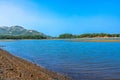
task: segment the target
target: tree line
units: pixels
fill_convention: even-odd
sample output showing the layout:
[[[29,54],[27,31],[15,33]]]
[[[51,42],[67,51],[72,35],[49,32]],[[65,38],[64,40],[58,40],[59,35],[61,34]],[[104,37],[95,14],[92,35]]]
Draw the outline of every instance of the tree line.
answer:
[[[64,33],[66,34],[61,34],[57,37],[60,38],[89,38],[102,37],[120,37],[120,34],[114,34],[100,33],[89,33],[77,35],[70,34],[68,33]]]
[[[39,35],[0,35],[0,39],[46,39],[47,37]]]
[[[120,34],[114,34],[100,33],[91,33],[76,35],[68,33],[64,33],[66,34],[61,34],[57,37],[52,38],[54,37],[48,37],[40,35],[0,35],[0,39],[48,39],[48,38],[52,39],[57,38],[61,39],[70,38],[92,38],[99,37],[97,38],[102,37],[120,37]]]

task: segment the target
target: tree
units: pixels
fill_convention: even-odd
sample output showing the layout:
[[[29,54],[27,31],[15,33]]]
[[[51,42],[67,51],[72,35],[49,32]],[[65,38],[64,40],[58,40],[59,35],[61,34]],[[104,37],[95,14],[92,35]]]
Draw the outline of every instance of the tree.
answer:
[[[68,33],[63,34],[59,35],[59,38],[73,38],[73,35]]]

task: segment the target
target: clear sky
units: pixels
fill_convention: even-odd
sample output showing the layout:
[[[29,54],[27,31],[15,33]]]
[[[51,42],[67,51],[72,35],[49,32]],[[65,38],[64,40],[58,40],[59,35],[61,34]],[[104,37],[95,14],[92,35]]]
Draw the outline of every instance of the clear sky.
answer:
[[[98,33],[102,32],[109,33],[120,33],[120,0],[0,0],[0,26],[5,26],[20,25],[28,29],[32,29],[37,30],[44,33],[49,35],[56,36],[62,33],[70,33],[74,34],[89,33]]]

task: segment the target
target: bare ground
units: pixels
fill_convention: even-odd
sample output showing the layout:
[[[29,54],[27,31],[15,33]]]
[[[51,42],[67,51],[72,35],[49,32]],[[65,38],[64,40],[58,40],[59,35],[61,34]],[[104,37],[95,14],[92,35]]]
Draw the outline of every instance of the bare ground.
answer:
[[[5,51],[0,49],[0,80],[69,80],[67,77],[57,73],[49,71],[50,70],[45,69],[34,64],[25,60],[14,56]]]

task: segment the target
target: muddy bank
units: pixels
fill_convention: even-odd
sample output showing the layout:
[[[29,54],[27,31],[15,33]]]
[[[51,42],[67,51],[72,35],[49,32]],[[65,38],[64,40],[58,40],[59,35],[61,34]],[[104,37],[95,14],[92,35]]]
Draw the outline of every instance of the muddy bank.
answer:
[[[48,71],[48,70],[38,66],[32,63],[22,59],[14,56],[5,51],[1,49],[0,50],[0,80],[71,80],[66,77],[60,74],[54,72]]]

